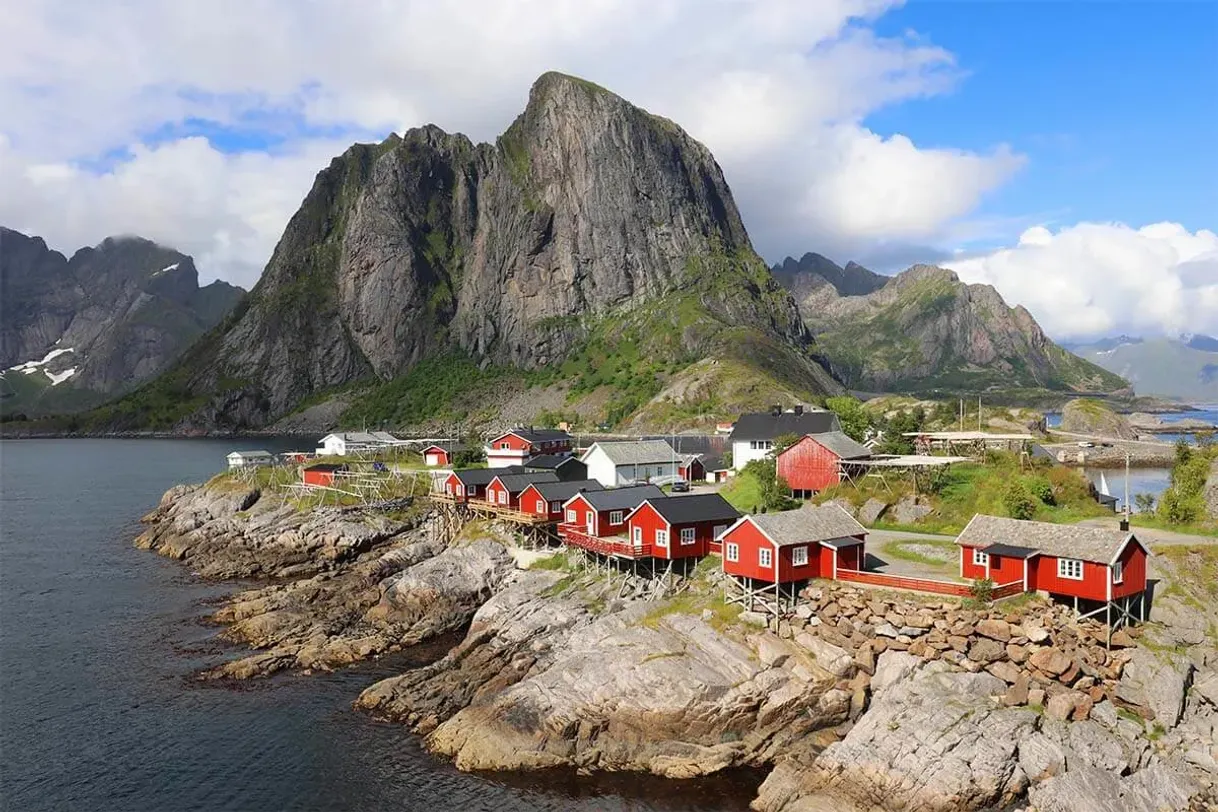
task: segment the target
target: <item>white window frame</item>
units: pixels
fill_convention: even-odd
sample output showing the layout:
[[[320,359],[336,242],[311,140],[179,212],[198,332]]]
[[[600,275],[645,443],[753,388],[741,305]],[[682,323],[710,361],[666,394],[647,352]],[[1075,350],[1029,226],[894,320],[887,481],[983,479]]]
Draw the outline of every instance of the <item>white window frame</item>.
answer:
[[[456,485],[456,495],[463,495],[464,487],[459,481]]]
[[[453,485],[450,483],[446,483],[445,488],[447,494],[452,495],[453,493]]]
[[[1084,570],[1083,561],[1078,559],[1057,558],[1057,574],[1060,579],[1080,581],[1084,580]],[[1070,574],[1075,572],[1078,574]]]
[[[1118,560],[1112,566],[1112,578],[1114,584],[1122,584],[1124,580],[1124,571],[1123,562]]]
[[[498,500],[499,504],[504,505],[508,504],[508,494],[506,490],[498,490]]]
[[[725,552],[726,560],[732,562],[739,562],[739,545],[736,543],[730,543],[730,542],[725,545]]]
[[[621,525],[624,519],[624,511],[610,511],[609,518],[609,523],[612,525]]]
[[[573,525],[577,523],[578,521],[577,511],[573,509],[566,509],[566,523]]]
[[[655,530],[655,542],[657,546],[664,547],[668,547],[669,540],[668,539],[668,530]]]
[[[972,553],[972,562],[974,566],[984,567],[988,567],[989,563],[989,558],[988,554],[983,552],[978,548],[973,548]]]
[[[682,528],[680,532],[680,543],[684,546],[692,545],[696,542],[695,533],[695,528],[690,527],[688,528]]]
[[[510,450],[510,443],[505,441],[499,444],[499,450]]]
[[[758,551],[758,563],[759,567],[768,569],[773,567],[773,551],[771,548],[762,546]]]
[[[809,563],[808,548],[805,544],[792,548],[792,566],[805,566]]]
[[[561,512],[562,508],[561,502],[555,501],[551,501],[549,512],[553,513],[557,513]]]
[[[548,514],[548,509],[547,504],[544,500],[538,499],[535,504],[536,512],[539,514]]]
[[[639,525],[632,528],[632,538],[634,546],[642,546],[642,529]]]

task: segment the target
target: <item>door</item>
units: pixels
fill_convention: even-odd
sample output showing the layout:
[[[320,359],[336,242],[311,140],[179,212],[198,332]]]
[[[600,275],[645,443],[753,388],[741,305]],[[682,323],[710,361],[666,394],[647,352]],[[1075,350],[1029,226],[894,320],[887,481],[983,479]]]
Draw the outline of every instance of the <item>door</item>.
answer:
[[[637,526],[632,528],[632,539],[636,554],[641,554],[642,548],[642,538],[643,532],[641,527]]]
[[[588,511],[587,516],[587,534],[591,536],[596,536],[595,527],[596,512],[593,511]]]

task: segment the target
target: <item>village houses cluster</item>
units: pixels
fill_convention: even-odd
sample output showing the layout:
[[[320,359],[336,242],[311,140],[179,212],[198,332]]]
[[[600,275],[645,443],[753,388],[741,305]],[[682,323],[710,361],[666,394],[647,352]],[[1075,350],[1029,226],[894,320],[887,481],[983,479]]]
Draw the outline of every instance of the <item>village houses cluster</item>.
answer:
[[[475,511],[526,527],[608,566],[626,566],[649,574],[686,573],[706,556],[718,556],[722,570],[749,603],[777,613],[812,579],[829,579],[963,597],[972,595],[970,581],[992,583],[992,598],[1037,591],[1071,603],[1081,616],[1095,616],[1113,626],[1144,619],[1148,548],[1129,530],[1051,524],[977,515],[958,536],[960,582],[913,578],[870,570],[866,544],[868,532],[852,515],[833,502],[782,511],[742,514],[714,489],[752,461],[775,457],[777,471],[797,498],[807,498],[863,471],[908,470],[947,465],[961,457],[880,455],[844,434],[833,412],[798,407],[787,411],[775,409],[739,416],[726,440],[732,458],[707,453],[681,454],[665,439],[597,440],[577,453],[574,438],[564,429],[517,427],[490,438],[483,449],[487,467],[452,467],[463,447],[456,443],[401,440],[385,432],[349,432],[323,437],[316,454],[333,458],[413,444],[433,470],[431,500],[449,509]],[[302,468],[304,483],[326,488],[345,467],[344,462],[317,462]],[[261,464],[271,457],[267,452],[233,452],[229,465]],[[798,438],[775,456],[775,442],[781,437]]]

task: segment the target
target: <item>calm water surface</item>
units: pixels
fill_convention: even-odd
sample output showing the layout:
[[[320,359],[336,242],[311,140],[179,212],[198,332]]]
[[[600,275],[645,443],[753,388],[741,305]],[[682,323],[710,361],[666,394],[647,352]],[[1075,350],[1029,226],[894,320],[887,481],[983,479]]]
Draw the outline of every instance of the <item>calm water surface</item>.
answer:
[[[224,654],[213,629],[198,623],[207,603],[231,591],[235,585],[208,585],[191,578],[184,566],[130,546],[139,520],[175,482],[204,480],[222,467],[224,453],[235,448],[289,450],[300,441],[246,440],[31,440],[0,443],[0,810],[44,810],[462,810],[744,810],[758,780],[751,773],[692,784],[633,777],[595,780],[564,773],[544,776],[470,776],[428,756],[400,726],[377,723],[349,707],[358,692],[373,681],[439,655],[437,649],[416,651],[401,660],[320,676],[290,675],[237,689],[194,685],[189,675]]]

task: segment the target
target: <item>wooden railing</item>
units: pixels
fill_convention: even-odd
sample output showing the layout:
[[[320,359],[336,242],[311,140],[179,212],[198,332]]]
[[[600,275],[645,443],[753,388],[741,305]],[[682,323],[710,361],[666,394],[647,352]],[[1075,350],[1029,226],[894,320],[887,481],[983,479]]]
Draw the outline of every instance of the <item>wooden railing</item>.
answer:
[[[1025,591],[1023,579],[994,587],[991,593],[992,600],[996,600],[1023,593]]]
[[[641,558],[651,556],[653,552],[651,544],[634,545],[622,536],[599,537],[587,533],[585,528],[579,525],[564,524],[559,525],[558,532],[561,538],[567,543],[599,554],[619,556],[630,558]]]
[[[886,573],[862,571],[838,568],[837,573],[837,580],[890,588],[903,589],[955,597],[967,598],[972,596],[971,585],[962,583],[903,576]],[[991,599],[996,600],[1023,593],[1023,581],[1020,580],[994,587],[991,593]]]

